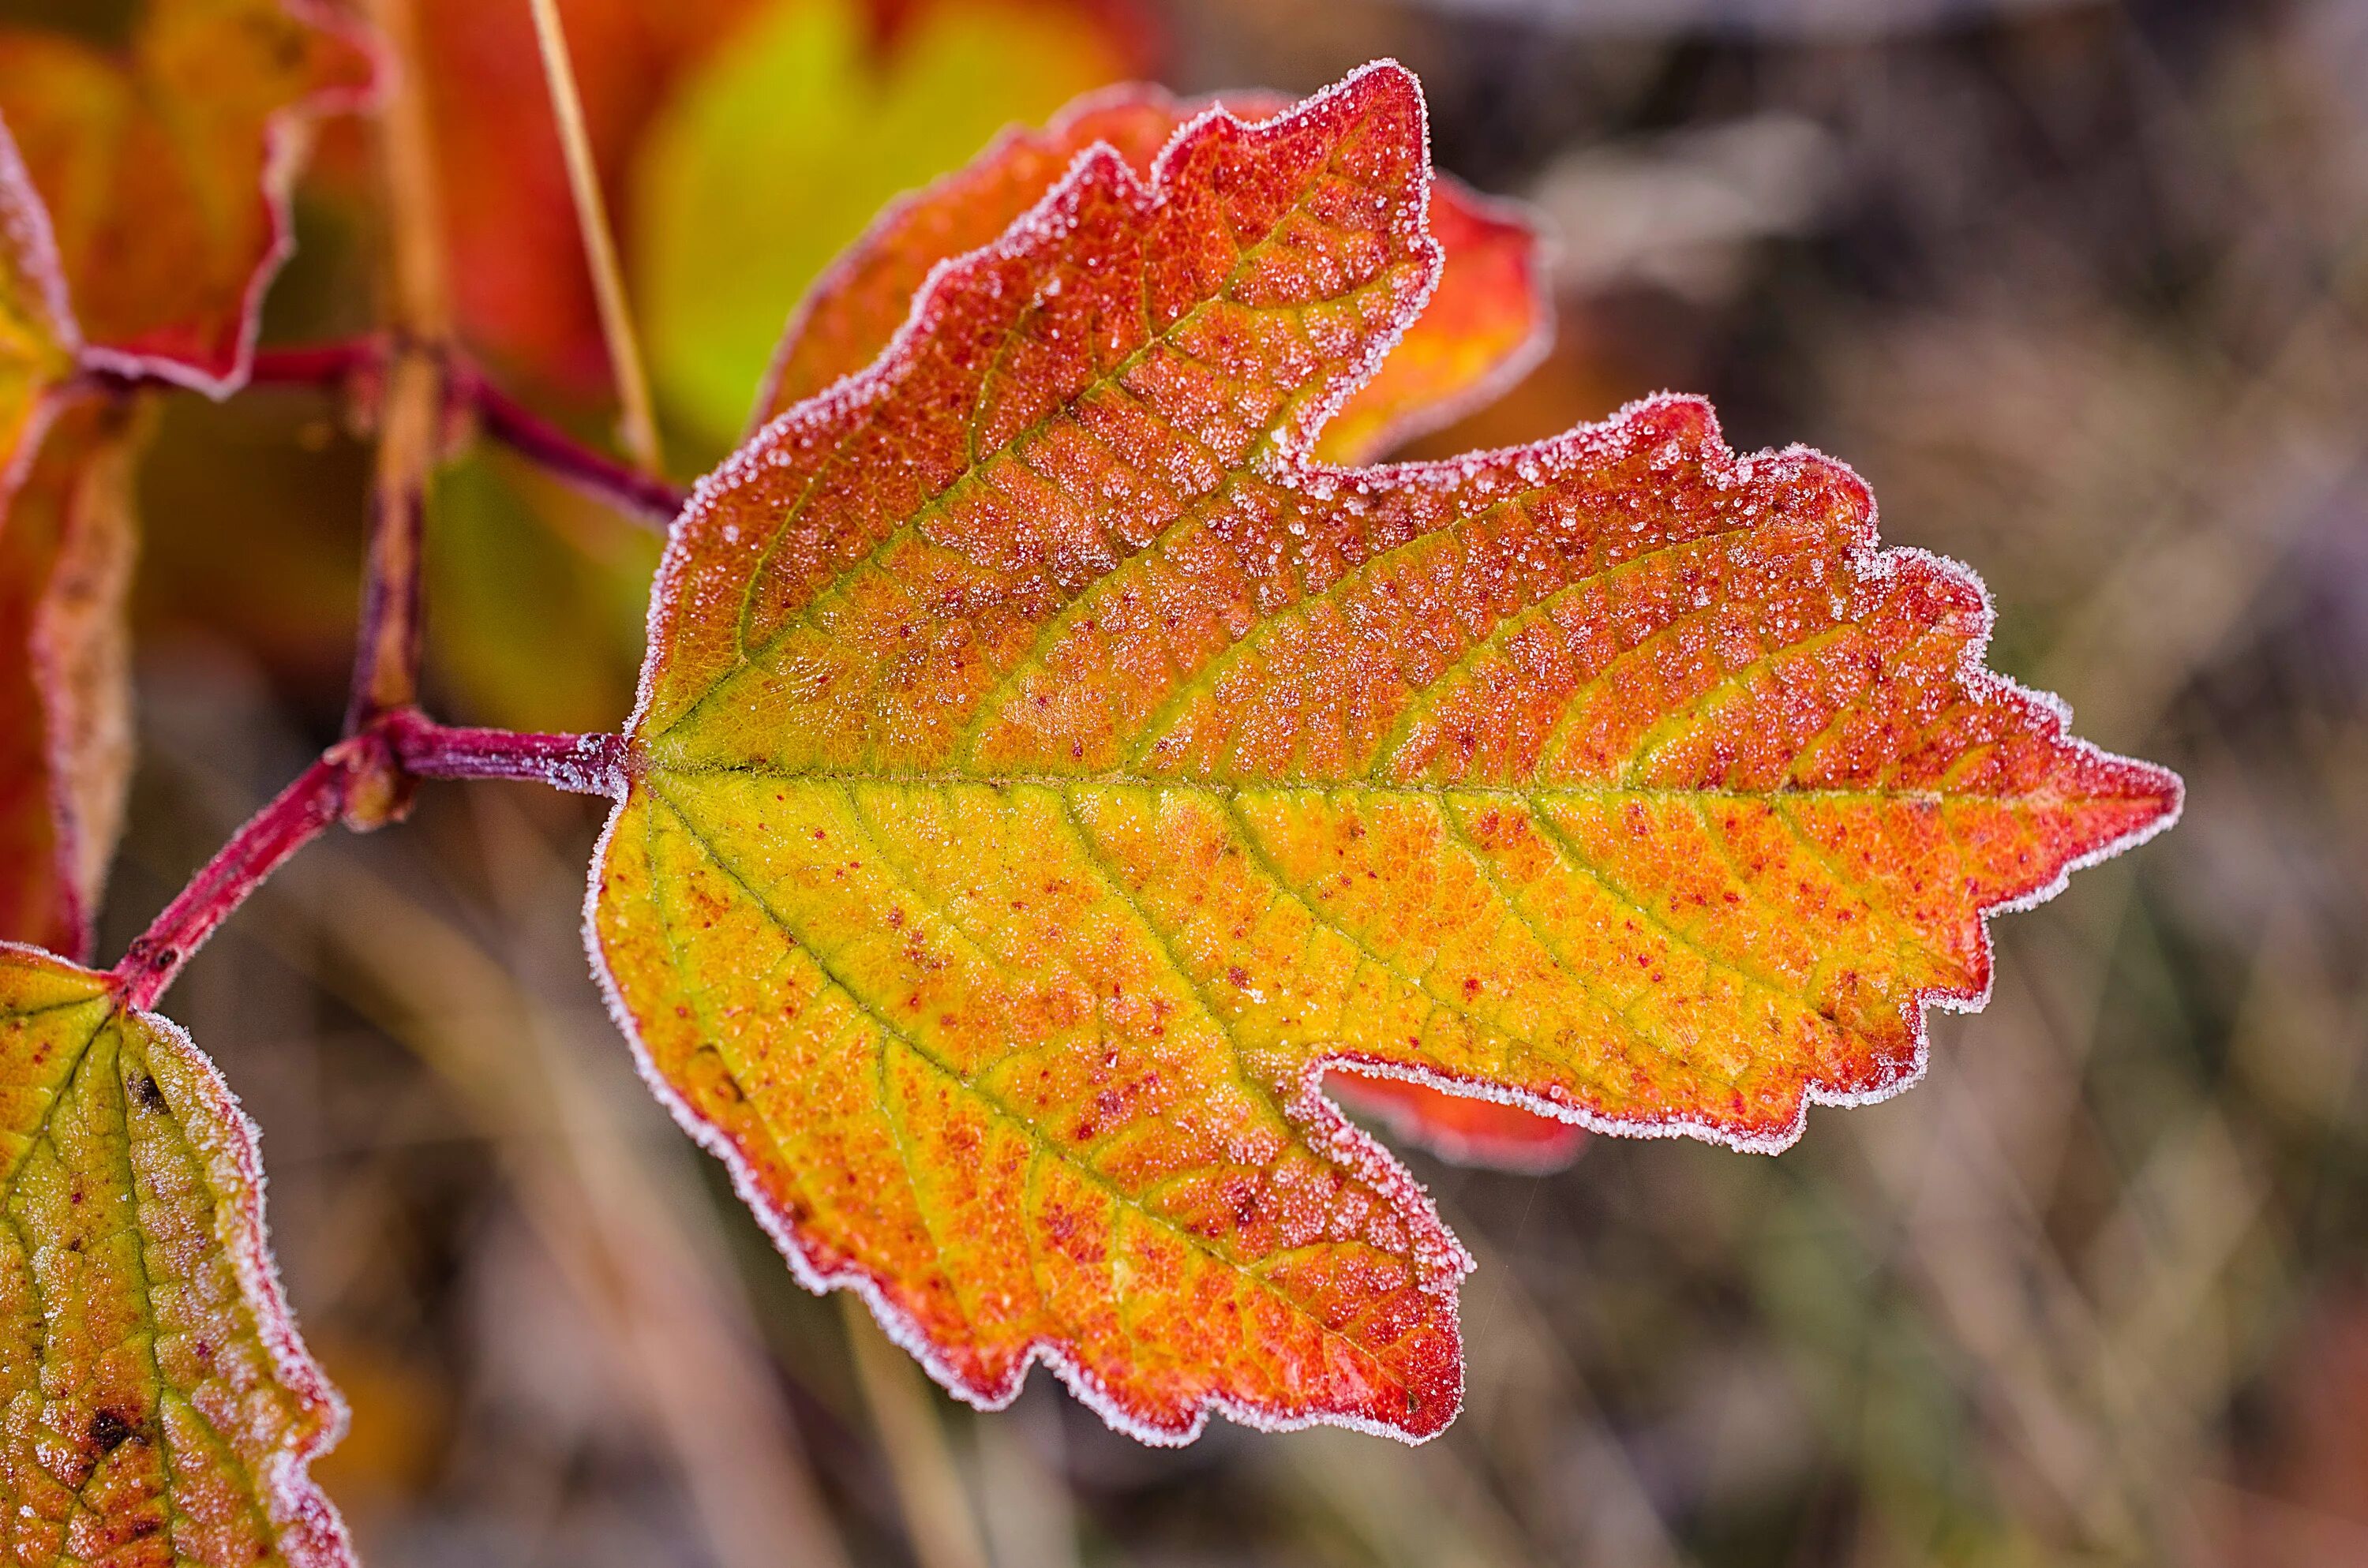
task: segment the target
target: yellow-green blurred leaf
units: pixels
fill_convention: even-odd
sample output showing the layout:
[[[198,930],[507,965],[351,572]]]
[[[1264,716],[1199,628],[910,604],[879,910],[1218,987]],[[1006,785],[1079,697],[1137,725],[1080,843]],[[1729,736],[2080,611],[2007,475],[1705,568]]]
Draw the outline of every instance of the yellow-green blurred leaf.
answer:
[[[963,163],[1006,123],[1040,121],[1078,93],[1121,75],[1129,63],[1120,42],[1080,9],[987,0],[927,5],[905,20],[887,51],[875,51],[867,7],[854,0],[777,0],[686,79],[646,138],[634,170],[631,264],[655,377],[670,415],[718,449],[741,432],[790,309],[824,267],[895,196]]]

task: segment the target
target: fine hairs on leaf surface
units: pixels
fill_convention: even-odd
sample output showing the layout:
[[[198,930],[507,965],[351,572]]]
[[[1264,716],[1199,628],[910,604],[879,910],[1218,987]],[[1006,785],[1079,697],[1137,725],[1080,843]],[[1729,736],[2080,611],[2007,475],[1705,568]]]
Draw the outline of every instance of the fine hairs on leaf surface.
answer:
[[[1140,86],[1094,95],[884,211],[793,314],[747,441],[679,509],[651,597],[640,694],[623,734],[548,735],[443,726],[417,709],[418,505],[454,407],[580,488],[647,514],[674,496],[513,405],[435,332],[281,352],[268,372],[383,393],[362,665],[347,733],[235,835],[107,974],[80,966],[129,764],[122,598],[131,548],[131,473],[157,383],[224,392],[245,380],[302,123],[367,90],[376,47],[302,0],[148,0],[120,59],[49,36],[0,32],[0,107],[26,157],[0,140],[1,639],[26,653],[0,691],[0,982],[8,1225],[0,1229],[5,1538],[19,1561],[350,1563],[336,1514],[304,1472],[343,1418],[291,1325],[265,1244],[255,1133],[209,1062],[152,1007],[198,945],[286,858],[332,825],[393,823],[420,779],[518,778],[612,799],[585,902],[591,967],[655,1093],[731,1176],[803,1284],[854,1291],[940,1384],[983,1408],[1008,1403],[1040,1360],[1115,1427],[1153,1444],[1190,1441],[1212,1412],[1263,1429],[1326,1423],[1420,1442],[1452,1421],[1463,1394],[1459,1289],[1473,1262],[1404,1165],[1341,1107],[1447,1156],[1539,1171],[1567,1162],[1584,1129],[1781,1150],[1818,1106],[1882,1099],[1923,1073],[1928,1006],[1979,1006],[1991,979],[1987,921],[2177,818],[2179,779],[2072,738],[2063,707],[1987,669],[1990,605],[1964,567],[1877,541],[1873,497],[1850,469],[1804,449],[1736,455],[1702,401],[1662,394],[1545,441],[1443,462],[1356,465],[1500,387],[1536,356],[1547,321],[1537,239],[1521,215],[1433,176],[1419,85],[1383,61],[1300,103],[1247,96],[1188,106]],[[203,155],[186,166],[138,159],[188,114]]]
[[[1440,274],[1419,89],[1386,62],[1256,125],[1215,108],[1184,125],[1148,166],[1091,146],[996,244],[939,265],[879,359],[780,415],[697,490],[662,564],[623,798],[601,842],[588,908],[597,966],[658,1091],[733,1173],[806,1282],[861,1290],[889,1330],[960,1396],[999,1405],[1041,1358],[1115,1425],[1150,1441],[1188,1441],[1212,1409],[1261,1427],[1328,1422],[1420,1439],[1446,1426],[1462,1394],[1456,1287],[1469,1262],[1408,1176],[1318,1092],[1327,1063],[1500,1100],[1577,1125],[1776,1150],[1800,1135],[1808,1105],[1882,1098],[1922,1072],[1924,1006],[1976,1004],[1989,983],[1986,913],[2046,896],[2072,868],[2161,828],[2177,812],[2177,779],[2068,738],[2060,708],[1983,669],[1989,607],[1964,568],[1875,543],[1872,497],[1848,469],[1804,449],[1736,457],[1699,401],[1661,397],[1538,446],[1438,464],[1338,469],[1306,454],[1421,311]]]

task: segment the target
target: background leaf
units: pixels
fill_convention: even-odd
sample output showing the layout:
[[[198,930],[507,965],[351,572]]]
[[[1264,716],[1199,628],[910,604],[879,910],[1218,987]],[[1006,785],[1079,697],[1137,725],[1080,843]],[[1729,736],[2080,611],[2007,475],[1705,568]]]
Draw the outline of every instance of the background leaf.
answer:
[[[914,6],[887,50],[874,56],[868,11],[856,0],[782,0],[753,17],[668,102],[634,160],[627,245],[659,394],[695,435],[719,447],[737,438],[791,302],[890,198],[959,165],[1007,123],[1038,121],[1084,90],[1119,77],[1130,67],[1129,40],[1093,24],[1089,10],[1025,3]],[[797,192],[795,200],[766,199],[766,191]]]
[[[169,1021],[120,1007],[108,979],[29,949],[0,944],[0,1140],[6,1173],[0,1184],[0,1375],[10,1412],[5,1483],[10,1550],[18,1560],[324,1567],[351,1561],[336,1513],[303,1471],[336,1437],[344,1413],[294,1333],[266,1246],[255,1132],[213,1067]]]
[[[44,394],[71,373],[80,338],[66,297],[47,213],[31,185],[5,123],[0,121],[0,494],[19,477],[45,417]]]
[[[126,38],[115,48],[44,28],[0,28],[0,108],[50,215],[72,301],[94,362],[159,374],[218,393],[244,380],[263,291],[290,245],[287,193],[314,116],[362,101],[372,81],[373,58],[353,26],[311,0],[142,0]]]
[[[33,942],[70,956],[85,956],[102,887],[120,829],[132,758],[127,602],[137,540],[132,472],[152,424],[147,407],[82,396],[47,415],[48,429],[26,474],[0,497],[0,647],[23,652],[0,665],[0,938]]]
[[[894,353],[766,429],[704,488],[668,544],[633,737],[643,759],[596,867],[593,924],[621,1017],[810,1281],[857,1285],[950,1388],[996,1403],[1041,1353],[1115,1425],[1165,1441],[1191,1436],[1210,1405],[1260,1426],[1325,1419],[1428,1437],[1453,1415],[1461,1381],[1452,1295],[1463,1258],[1417,1189],[1315,1092],[1325,1064],[1353,1060],[1446,1088],[1470,1085],[1572,1120],[1773,1149],[1798,1137],[1808,1103],[1879,1097],[1921,1070],[1923,1003],[1987,993],[1986,910],[2048,892],[2069,866],[2160,827],[2176,809],[2176,779],[2068,740],[2060,710],[1979,669],[1988,609],[1961,568],[1874,547],[1871,497],[1850,472],[1805,451],[1735,458],[1699,402],[1662,399],[1535,447],[1441,464],[1334,472],[1301,455],[1420,307],[1438,275],[1419,90],[1381,65],[1258,128],[1214,116],[1168,147],[1147,191],[1116,153],[1089,153],[1003,242],[938,271]]]
[[[1579,1128],[1513,1105],[1473,1095],[1446,1093],[1427,1084],[1334,1070],[1324,1076],[1324,1094],[1349,1110],[1380,1122],[1395,1142],[1421,1147],[1454,1164],[1540,1175],[1563,1168],[1574,1160],[1587,1135]]]

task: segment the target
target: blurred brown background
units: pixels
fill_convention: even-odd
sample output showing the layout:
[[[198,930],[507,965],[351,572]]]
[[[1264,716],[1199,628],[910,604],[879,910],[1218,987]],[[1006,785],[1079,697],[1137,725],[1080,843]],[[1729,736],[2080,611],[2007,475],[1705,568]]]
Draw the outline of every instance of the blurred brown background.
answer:
[[[1699,1565],[2368,1562],[2368,2],[2292,0],[1211,0],[1153,8],[1126,46],[1177,87],[1315,87],[1383,52],[1424,76],[1442,166],[1537,204],[1559,233],[1560,347],[1506,402],[1422,448],[1440,452],[1545,435],[1661,386],[1710,393],[1738,449],[1805,440],[1857,466],[1882,498],[1885,536],[1972,562],[2000,602],[1996,664],[2069,699],[2089,737],[2182,768],[2192,790],[2184,824],[1999,928],[2000,983],[1986,1014],[1938,1019],[1929,1080],[1883,1107],[1820,1113],[1782,1158],[1598,1138],[1571,1170],[1539,1181],[1409,1160],[1481,1263],[1464,1291],[1471,1392],[1458,1425],[1420,1450],[1335,1431],[1265,1437],[1216,1422],[1191,1449],[1151,1451],[1106,1432],[1040,1372],[1011,1412],[978,1416],[898,1365],[853,1355],[839,1305],[801,1292],[718,1176],[643,1091],[586,975],[575,924],[594,809],[517,787],[433,788],[407,828],[313,847],[192,966],[174,1002],[265,1130],[278,1251],[306,1334],[355,1406],[354,1431],[322,1470],[374,1567],[764,1563]],[[141,773],[101,950],[118,952],[195,862],[334,731],[348,650],[367,454],[309,393],[257,393],[225,406],[174,401],[144,483]],[[628,705],[653,540],[482,454],[451,470],[437,498],[431,680],[446,717],[552,728],[613,727]],[[367,323],[375,239],[353,200],[355,153],[331,139],[303,200],[303,253],[273,298],[270,335],[301,340]],[[654,50],[587,85],[594,107],[662,99],[673,67]],[[600,393],[519,363],[520,387],[597,435]],[[531,126],[545,110],[530,57],[497,108]],[[686,472],[712,453],[677,425],[670,449]]]

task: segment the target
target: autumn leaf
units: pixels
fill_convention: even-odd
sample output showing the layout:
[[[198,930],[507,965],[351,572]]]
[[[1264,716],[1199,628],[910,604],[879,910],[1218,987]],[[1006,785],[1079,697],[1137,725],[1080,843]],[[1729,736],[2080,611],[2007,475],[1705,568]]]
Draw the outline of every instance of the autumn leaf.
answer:
[[[140,0],[127,39],[116,49],[56,31],[0,28],[0,108],[50,218],[88,364],[161,376],[220,395],[245,380],[263,291],[290,246],[287,195],[313,118],[364,100],[372,81],[372,57],[350,22],[311,0]]]
[[[869,364],[903,324],[916,294],[938,263],[991,242],[1038,202],[1085,149],[1103,142],[1121,153],[1137,175],[1146,176],[1164,145],[1207,104],[1183,104],[1156,86],[1135,84],[1095,93],[1067,108],[1042,131],[1008,130],[967,166],[894,203],[822,277],[791,322],[759,394],[758,426]],[[1354,392],[1320,437],[1317,456],[1335,461],[1365,461],[1403,439],[1447,423],[1527,369],[1551,333],[1539,237],[1516,209],[1486,200],[1444,176],[1434,177],[1429,220],[1443,254],[1440,280],[1427,304],[1370,381]],[[1463,1100],[1404,1082],[1360,1080],[1368,1107],[1385,1106],[1402,1137],[1461,1162],[1532,1171],[1565,1161],[1578,1141],[1570,1128],[1513,1107]],[[1235,117],[1253,122],[1284,111],[1289,101],[1261,94],[1232,94],[1224,104]]]
[[[97,902],[119,832],[131,761],[129,655],[124,610],[136,546],[133,466],[151,423],[146,406],[82,396],[43,414],[47,430],[26,473],[0,494],[0,647],[23,652],[0,665],[0,939],[25,939],[72,956],[86,956]]]
[[[958,165],[1008,122],[1039,120],[1080,93],[1124,75],[1137,63],[1133,38],[1100,22],[1101,6],[1031,0],[942,0],[906,6],[887,46],[875,48],[869,8],[859,0],[780,0],[758,11],[672,94],[634,153],[626,224],[629,257],[658,392],[677,418],[720,446],[737,438],[786,312],[784,308],[892,197]]]
[[[1041,131],[1008,129],[967,166],[893,204],[821,278],[791,320],[760,392],[755,424],[762,424],[871,362],[903,324],[916,294],[938,263],[991,242],[1042,198],[1083,151],[1102,142],[1120,152],[1138,175],[1147,175],[1163,146],[1208,103],[1183,104],[1155,85],[1133,84],[1095,93],[1069,106]],[[1335,461],[1364,461],[1404,439],[1446,424],[1517,377],[1533,362],[1552,331],[1551,309],[1543,295],[1542,242],[1520,212],[1440,175],[1433,183],[1429,222],[1443,253],[1440,280],[1425,308],[1370,381],[1352,395],[1318,441],[1317,456]],[[1401,1138],[1460,1163],[1535,1171],[1565,1163],[1579,1141],[1571,1128],[1513,1107],[1450,1096],[1411,1083],[1360,1078],[1363,1108],[1385,1111]],[[1252,123],[1283,111],[1289,101],[1264,94],[1236,93],[1224,98],[1229,112]]]
[[[856,1288],[943,1383],[978,1403],[1007,1401],[1041,1358],[1115,1424],[1154,1441],[1189,1439],[1212,1408],[1256,1426],[1336,1422],[1421,1438],[1443,1427],[1461,1399],[1457,1285],[1469,1261],[1405,1172],[1320,1096],[1323,1071],[1343,1065],[1493,1096],[1573,1123],[1773,1150],[1800,1135],[1808,1105],[1880,1098],[1921,1072],[1925,1005],[1976,1003],[1990,975],[1985,915],[2050,893],[2067,869],[2163,826],[2178,807],[2176,778],[2068,738],[2060,708],[1981,668],[1988,607],[1963,568],[1875,543],[1872,499],[1854,474],[1813,452],[1731,454],[1702,403],[1658,398],[1551,441],[1449,463],[1340,470],[1305,454],[1429,297],[1440,273],[1419,89],[1383,64],[1261,126],[1201,117],[1139,177],[1121,153],[1093,148],[996,244],[942,267],[874,367],[784,415],[702,484],[661,566],[626,789],[596,860],[590,918],[598,966],[656,1083],[735,1177],[806,1282]]]
[[[7,1544],[15,1562],[324,1565],[350,1562],[336,1511],[304,1472],[341,1429],[344,1412],[295,1334],[267,1250],[255,1132],[211,1064],[170,1021],[122,1006],[111,980],[29,948],[0,943],[0,1142],[6,1148],[6,1226],[0,1228],[0,1378],[6,1383]]]
[[[1040,131],[1008,130],[968,165],[891,206],[817,282],[791,322],[758,395],[758,426],[869,364],[904,324],[915,296],[937,263],[991,243],[1040,200],[1087,148],[1107,143],[1144,176],[1166,143],[1207,104],[1180,103],[1156,86],[1131,85],[1081,98]],[[1354,393],[1321,436],[1315,455],[1339,463],[1369,460],[1406,438],[1444,425],[1516,379],[1542,352],[1551,331],[1539,237],[1519,209],[1486,199],[1443,175],[1434,178],[1429,218],[1444,263],[1431,299],[1372,378]],[[1252,123],[1282,111],[1288,102],[1261,94],[1235,94],[1224,102],[1235,116]]]

